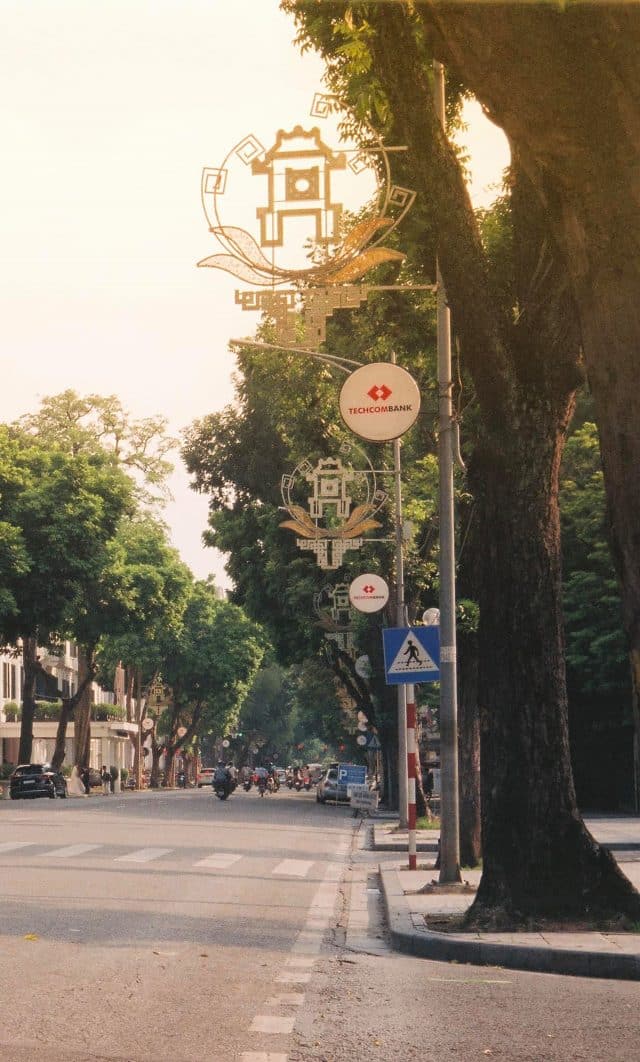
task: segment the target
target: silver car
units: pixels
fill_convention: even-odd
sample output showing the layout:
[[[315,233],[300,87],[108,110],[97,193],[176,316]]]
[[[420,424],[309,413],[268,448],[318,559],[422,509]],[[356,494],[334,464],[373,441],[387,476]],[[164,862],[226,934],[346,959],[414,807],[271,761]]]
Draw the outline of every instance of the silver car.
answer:
[[[328,801],[335,802],[342,802],[346,803],[349,799],[346,784],[342,783],[338,781],[338,769],[334,767],[330,767],[324,774],[317,786],[316,797],[317,802],[323,804]]]

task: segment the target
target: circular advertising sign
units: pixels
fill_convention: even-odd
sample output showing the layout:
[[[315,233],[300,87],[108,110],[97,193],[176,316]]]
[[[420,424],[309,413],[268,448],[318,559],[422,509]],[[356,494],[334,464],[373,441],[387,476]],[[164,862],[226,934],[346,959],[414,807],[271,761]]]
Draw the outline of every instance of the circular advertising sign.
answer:
[[[149,717],[145,717],[142,721],[141,727],[143,731],[148,731],[152,730],[155,724],[153,719]]]
[[[340,413],[348,428],[360,437],[370,441],[390,441],[403,435],[415,422],[420,410],[420,394],[418,386],[412,376],[400,366],[390,363],[378,362],[362,366],[351,373],[343,385],[340,395]]]
[[[349,600],[353,607],[364,613],[371,613],[381,610],[386,604],[389,597],[389,589],[385,581],[378,575],[367,573],[357,577],[349,586]]]

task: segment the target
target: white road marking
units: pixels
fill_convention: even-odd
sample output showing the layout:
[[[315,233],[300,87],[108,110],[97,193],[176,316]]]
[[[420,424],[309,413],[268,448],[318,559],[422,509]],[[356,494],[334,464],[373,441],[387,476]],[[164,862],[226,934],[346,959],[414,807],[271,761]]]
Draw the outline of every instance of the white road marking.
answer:
[[[287,1054],[267,1052],[243,1052],[240,1057],[241,1062],[287,1062]]]
[[[265,1006],[300,1006],[304,1003],[305,999],[304,993],[284,993],[265,1000]]]
[[[292,956],[286,959],[285,965],[300,968],[308,968],[313,967],[316,961],[315,959],[307,957]]]
[[[249,1028],[250,1032],[258,1032],[272,1034],[289,1035],[293,1030],[295,1021],[295,1017],[291,1016],[284,1017],[271,1015],[257,1015],[253,1020]]]
[[[296,984],[308,984],[311,978],[311,973],[305,972],[288,971],[284,970],[276,978],[277,983]]]
[[[146,863],[158,858],[171,852],[173,849],[165,848],[145,848],[122,856],[116,857],[115,861],[122,861],[140,863]]]
[[[215,869],[225,869],[231,866],[243,857],[241,854],[227,853],[215,853],[195,863],[194,866]]]
[[[307,861],[292,859],[286,859],[276,866],[273,871],[273,874],[291,876],[304,877],[308,874],[310,869],[313,865],[313,861]]]
[[[0,853],[12,851],[26,847],[33,846],[36,842],[17,841],[19,842],[4,842],[0,843]]]
[[[99,844],[77,844],[50,851],[46,854],[48,858],[60,858],[73,857],[101,847],[103,846]]]

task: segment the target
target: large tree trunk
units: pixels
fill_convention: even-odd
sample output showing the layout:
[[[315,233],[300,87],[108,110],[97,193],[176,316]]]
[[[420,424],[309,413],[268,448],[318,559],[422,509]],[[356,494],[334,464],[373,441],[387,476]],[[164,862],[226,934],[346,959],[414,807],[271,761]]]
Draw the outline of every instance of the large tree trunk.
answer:
[[[479,679],[482,732],[482,810],[484,862],[482,879],[469,923],[517,922],[533,916],[566,916],[593,918],[596,913],[640,916],[640,898],[607,851],[598,846],[586,830],[577,811],[570,760],[560,601],[560,537],[557,498],[557,477],[563,438],[562,428],[545,421],[543,411],[533,417],[531,406],[523,414],[518,437],[493,435],[476,453],[476,496],[486,534],[483,552],[479,654],[484,663]],[[527,565],[521,564],[523,545],[526,549]]]
[[[22,642],[23,673],[21,727],[19,749],[19,763],[23,764],[31,762],[33,739],[33,724],[35,712],[35,700],[36,678],[40,669],[37,656],[37,638],[32,636],[24,636]]]
[[[76,765],[82,769],[89,766],[90,752],[90,724],[91,702],[91,683],[92,679],[90,663],[84,650],[78,649],[78,689],[81,693],[74,714],[75,758]]]
[[[640,81],[637,68],[640,51],[640,6],[635,3],[603,3],[564,5],[472,4],[432,3],[419,6],[428,27],[438,33],[441,58],[453,64],[518,150],[559,243],[564,247],[579,316],[589,383],[594,399],[602,453],[613,553],[621,584],[625,628],[631,654],[640,654],[640,423],[640,391],[637,385],[640,366]],[[640,719],[636,712],[636,748]]]

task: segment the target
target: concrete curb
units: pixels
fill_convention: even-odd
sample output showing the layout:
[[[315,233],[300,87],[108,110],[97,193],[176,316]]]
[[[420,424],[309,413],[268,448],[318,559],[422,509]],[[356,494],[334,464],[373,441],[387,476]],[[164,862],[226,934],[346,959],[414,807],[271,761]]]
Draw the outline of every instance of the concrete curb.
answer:
[[[404,893],[396,871],[380,867],[383,896],[392,943],[397,950],[428,959],[479,965],[490,965],[536,972],[614,979],[640,980],[640,955],[616,954],[594,950],[590,951],[514,944],[487,942],[480,939],[471,939],[459,934],[441,934],[415,925],[411,915],[410,900]]]

